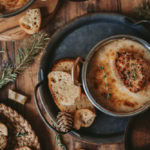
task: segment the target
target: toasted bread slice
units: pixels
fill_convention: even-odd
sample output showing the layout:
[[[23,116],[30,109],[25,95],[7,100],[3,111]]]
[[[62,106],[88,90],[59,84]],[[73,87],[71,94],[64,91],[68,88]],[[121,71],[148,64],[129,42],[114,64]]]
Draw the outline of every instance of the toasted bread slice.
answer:
[[[82,127],[87,127],[91,126],[92,122],[93,123],[96,116],[96,114],[92,111],[88,109],[80,109],[76,111],[74,115],[74,127],[77,131],[78,130]]]
[[[61,71],[66,72],[70,74],[71,74],[72,68],[75,62],[75,59],[67,58],[63,58],[65,59],[61,59],[56,62],[52,69],[52,71]],[[76,76],[77,74],[77,80],[79,77],[80,69],[80,65],[77,65],[77,69],[76,72],[77,70]]]
[[[19,23],[20,27],[27,33],[30,34],[34,34],[34,33],[39,31],[40,30],[41,22],[41,14],[40,9],[36,8],[38,9],[29,9],[25,15],[20,18]]]
[[[74,113],[76,110],[81,109],[87,108],[88,109],[93,110],[91,111],[95,112],[95,108],[94,107],[85,94],[81,94],[81,97],[77,98],[74,104],[72,105],[70,105],[66,106],[68,105],[64,106],[66,105],[62,105],[57,101],[55,101],[55,102],[57,106],[60,110],[60,111]]]
[[[88,109],[94,112],[95,112],[95,108],[86,95],[82,93],[81,98],[79,99],[77,99],[76,104],[76,110],[81,109]]]
[[[72,105],[74,105],[77,98],[79,98],[81,95],[81,87],[79,86],[75,86],[72,81],[71,75],[68,73],[60,71],[54,71],[50,72],[48,76],[49,84],[49,88],[52,95],[55,101],[58,106],[61,105],[67,106]]]
[[[75,102],[75,104],[67,106],[63,105],[62,105],[59,103],[55,101],[58,107],[61,111],[74,113],[77,109],[87,108],[90,109],[95,112],[95,108],[94,107],[89,100],[85,94],[82,94],[81,97],[78,98]],[[66,58],[64,59],[58,60],[54,66],[52,67],[52,71],[61,71],[66,72],[70,74],[71,74],[71,70],[73,65],[75,61],[75,60],[70,58]],[[80,67],[78,64],[78,70],[80,73]]]
[[[32,149],[26,146],[23,146],[25,147],[21,147],[14,150],[30,150]]]
[[[62,59],[58,60],[52,68],[52,71],[61,71],[66,72],[70,74],[71,74],[71,70],[73,66],[74,62],[74,59],[68,58],[64,58],[66,59]]]

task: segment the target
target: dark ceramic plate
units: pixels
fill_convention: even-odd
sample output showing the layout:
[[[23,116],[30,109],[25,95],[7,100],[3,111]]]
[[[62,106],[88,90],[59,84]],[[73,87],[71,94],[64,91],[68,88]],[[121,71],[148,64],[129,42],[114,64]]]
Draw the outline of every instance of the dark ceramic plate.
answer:
[[[56,60],[63,58],[69,58],[67,57],[77,58],[75,57],[80,56],[85,59],[88,53],[95,44],[104,39],[112,35],[125,34],[136,36],[142,38],[148,42],[150,38],[150,32],[141,25],[135,25],[133,21],[127,17],[113,14],[105,14],[99,13],[97,14],[93,14],[86,16],[81,17],[75,20],[71,23],[67,25],[57,32],[52,38],[42,58],[41,63],[39,68],[38,79],[39,83],[44,80],[43,84],[39,87],[40,98],[43,105],[46,111],[52,118],[55,121],[58,110],[52,98],[48,88],[48,83],[47,76]],[[97,143],[111,143],[118,142],[122,141],[125,129],[128,123],[129,118],[118,118],[109,116],[97,110],[97,116],[93,124],[90,128],[83,128],[78,131],[72,131],[71,134],[74,135],[83,140],[92,142]],[[43,74],[41,73],[43,70]]]
[[[125,150],[150,150],[150,110],[149,110],[144,113],[135,117],[130,121],[126,131],[125,138]]]

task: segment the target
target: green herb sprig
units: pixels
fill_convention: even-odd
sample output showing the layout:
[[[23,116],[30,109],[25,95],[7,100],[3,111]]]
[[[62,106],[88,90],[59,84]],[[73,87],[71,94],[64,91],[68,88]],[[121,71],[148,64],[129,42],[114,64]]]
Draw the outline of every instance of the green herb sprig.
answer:
[[[1,74],[0,75],[0,88],[1,88],[10,82],[14,82],[19,74],[21,73],[32,64],[33,64],[35,57],[43,50],[44,50],[49,40],[49,38],[47,34],[45,33],[40,32],[33,34],[30,38],[26,39],[26,42],[25,42],[23,47],[19,48],[17,52],[16,60],[15,64],[11,65],[7,63],[1,68],[0,69]],[[0,51],[2,54],[4,51],[4,49],[2,47],[2,51]]]

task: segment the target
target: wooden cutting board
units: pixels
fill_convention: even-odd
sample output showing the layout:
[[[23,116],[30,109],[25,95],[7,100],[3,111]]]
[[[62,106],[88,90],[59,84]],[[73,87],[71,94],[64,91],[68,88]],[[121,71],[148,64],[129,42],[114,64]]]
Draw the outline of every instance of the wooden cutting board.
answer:
[[[21,29],[18,23],[19,20],[21,16],[23,16],[27,10],[26,11],[16,16],[8,18],[0,18],[0,40],[3,41],[19,40],[24,38],[27,34]],[[41,9],[42,17],[42,24],[41,28],[45,26],[47,23],[53,16],[57,7],[59,0],[47,0],[43,1],[41,0],[37,0],[29,7],[32,8],[39,8]]]

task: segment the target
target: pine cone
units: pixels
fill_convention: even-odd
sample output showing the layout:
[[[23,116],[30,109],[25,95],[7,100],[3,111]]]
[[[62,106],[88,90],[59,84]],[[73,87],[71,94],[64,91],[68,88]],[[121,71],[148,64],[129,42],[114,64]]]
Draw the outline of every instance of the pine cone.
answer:
[[[68,133],[67,132],[71,131],[71,130],[73,126],[73,118],[71,114],[66,112],[59,112],[57,116],[57,126],[59,130],[60,131],[64,133]]]

